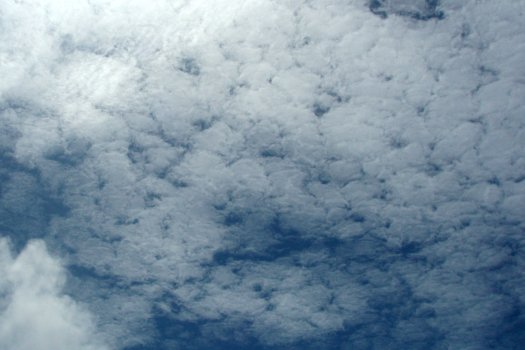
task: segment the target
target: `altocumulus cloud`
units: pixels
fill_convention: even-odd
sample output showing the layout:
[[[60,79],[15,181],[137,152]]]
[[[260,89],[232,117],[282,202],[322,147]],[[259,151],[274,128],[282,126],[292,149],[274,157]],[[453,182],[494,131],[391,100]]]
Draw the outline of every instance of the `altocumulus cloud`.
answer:
[[[1,340],[13,349],[40,348],[27,342],[42,340],[43,348],[104,349],[102,339],[109,349],[163,349],[518,349],[525,341],[524,213],[525,209],[525,6],[524,1],[344,0],[282,1],[263,0],[229,1],[15,1],[0,2],[0,232],[12,242],[15,259],[2,242],[2,301]],[[64,270],[46,251],[42,242],[64,265]]]
[[[107,349],[102,343],[100,338],[96,335],[93,322],[89,313],[78,305],[70,298],[61,294],[65,274],[58,261],[52,258],[48,253],[42,241],[31,241],[23,251],[16,257],[12,256],[6,239],[0,239],[0,272],[2,276],[0,283],[0,292],[2,296],[0,307],[0,345],[1,349],[22,350],[70,349],[93,350]]]

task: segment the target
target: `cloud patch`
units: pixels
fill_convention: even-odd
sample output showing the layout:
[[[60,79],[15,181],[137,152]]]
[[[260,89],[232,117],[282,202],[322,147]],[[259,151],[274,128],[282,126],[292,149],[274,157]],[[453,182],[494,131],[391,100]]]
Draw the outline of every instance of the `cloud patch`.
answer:
[[[96,330],[92,317],[86,310],[72,299],[61,292],[65,281],[65,273],[59,262],[48,254],[45,245],[42,241],[31,241],[18,256],[13,257],[10,251],[8,241],[3,237],[0,241],[0,272],[2,276],[0,283],[0,294],[2,298],[0,306],[0,348],[15,350],[43,349],[108,350]]]

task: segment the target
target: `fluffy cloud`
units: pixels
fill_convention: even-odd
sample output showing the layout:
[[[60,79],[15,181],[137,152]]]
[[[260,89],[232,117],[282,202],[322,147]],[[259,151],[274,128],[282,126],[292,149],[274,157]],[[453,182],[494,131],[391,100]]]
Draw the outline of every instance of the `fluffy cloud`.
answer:
[[[186,349],[251,347],[314,348],[511,348],[519,343],[523,322],[523,213],[525,208],[523,99],[525,95],[523,5],[515,1],[368,1],[317,0],[300,2],[256,0],[233,3],[226,1],[96,1],[63,4],[55,1],[24,2],[4,1],[0,8],[3,20],[0,35],[1,75],[0,156],[0,227],[19,248],[38,231],[51,249],[64,260],[70,275],[64,289],[100,317],[100,330],[120,348]]]
[[[0,270],[2,277],[0,284],[0,290],[2,297],[0,313],[0,348],[18,350],[59,349],[100,350],[107,349],[102,343],[96,334],[91,316],[71,298],[61,293],[65,274],[59,263],[49,255],[42,241],[31,241],[23,251],[15,258],[11,255],[6,239],[0,239]]]

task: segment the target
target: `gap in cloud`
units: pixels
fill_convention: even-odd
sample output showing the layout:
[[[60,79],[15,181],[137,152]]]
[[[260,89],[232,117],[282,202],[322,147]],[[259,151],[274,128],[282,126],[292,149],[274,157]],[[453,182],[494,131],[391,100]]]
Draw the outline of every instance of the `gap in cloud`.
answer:
[[[388,16],[393,14],[411,18],[413,19],[427,21],[425,20],[436,19],[440,20],[444,18],[444,14],[439,7],[439,0],[369,0],[369,9],[375,14],[383,18],[387,18]]]
[[[15,251],[20,252],[30,239],[45,237],[47,228],[52,219],[57,216],[63,217],[67,216],[70,210],[62,200],[61,195],[50,190],[45,184],[38,169],[31,169],[15,160],[10,154],[0,154],[0,162],[2,166],[0,170],[0,232],[9,237]],[[40,232],[34,229],[40,227]]]

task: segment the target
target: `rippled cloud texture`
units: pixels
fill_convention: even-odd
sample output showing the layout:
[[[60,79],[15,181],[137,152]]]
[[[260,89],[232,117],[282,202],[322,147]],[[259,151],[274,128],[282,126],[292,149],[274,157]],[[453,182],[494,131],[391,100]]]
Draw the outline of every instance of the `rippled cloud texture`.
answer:
[[[4,238],[0,246],[0,347],[12,349],[423,349],[516,349],[525,342],[525,102],[525,2],[521,0],[388,0],[104,1],[0,1],[0,233]]]

